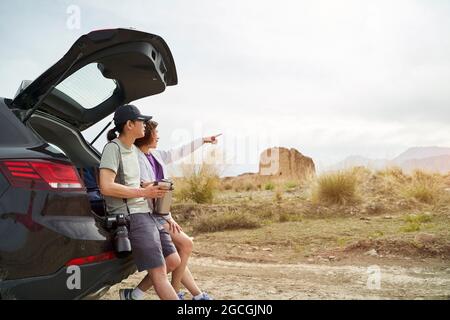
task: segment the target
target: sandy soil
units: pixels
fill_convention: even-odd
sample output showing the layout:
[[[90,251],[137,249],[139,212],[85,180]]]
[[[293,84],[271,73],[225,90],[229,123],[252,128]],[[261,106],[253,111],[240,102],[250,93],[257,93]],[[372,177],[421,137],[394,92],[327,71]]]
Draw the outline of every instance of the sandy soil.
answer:
[[[450,299],[450,268],[445,265],[431,267],[425,266],[398,266],[392,265],[378,266],[381,277],[377,277],[377,268],[369,268],[371,264],[361,265],[309,264],[277,264],[246,262],[224,261],[209,257],[192,257],[189,265],[199,285],[217,299],[263,299],[267,300],[276,299]],[[137,273],[110,289],[103,299],[117,299],[119,288],[135,286],[145,273]],[[158,299],[151,289],[146,299]]]

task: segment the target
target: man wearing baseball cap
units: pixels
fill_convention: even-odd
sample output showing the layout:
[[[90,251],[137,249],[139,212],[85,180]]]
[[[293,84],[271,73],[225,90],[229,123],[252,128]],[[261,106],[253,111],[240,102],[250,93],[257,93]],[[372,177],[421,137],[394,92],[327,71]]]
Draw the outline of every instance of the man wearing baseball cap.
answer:
[[[160,232],[157,223],[151,215],[146,198],[162,198],[167,191],[161,190],[156,186],[150,185],[144,188],[140,186],[140,176],[138,154],[138,149],[134,144],[135,139],[145,136],[145,121],[151,120],[151,116],[142,115],[136,106],[128,104],[120,106],[114,114],[114,121],[115,127],[108,132],[108,142],[103,151],[100,166],[100,190],[105,199],[108,214],[123,214],[129,217],[129,237],[133,255],[138,271],[147,271],[151,278],[156,292],[161,299],[168,300],[178,300],[177,295],[167,278],[167,273],[177,268],[180,262],[180,258],[169,234]],[[138,287],[131,291],[120,291],[120,298],[127,300],[133,299],[138,300],[143,298],[145,292]],[[115,132],[119,132],[118,138]]]

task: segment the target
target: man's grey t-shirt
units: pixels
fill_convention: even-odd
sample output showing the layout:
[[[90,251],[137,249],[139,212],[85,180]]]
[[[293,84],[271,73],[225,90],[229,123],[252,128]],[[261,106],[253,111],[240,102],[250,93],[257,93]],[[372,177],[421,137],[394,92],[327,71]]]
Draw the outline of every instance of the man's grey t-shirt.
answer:
[[[105,147],[102,156],[99,168],[102,169],[109,169],[118,174],[119,163],[121,154],[122,160],[122,164],[126,186],[136,188],[140,187],[140,172],[137,147],[133,145],[129,148],[122,144],[120,140],[116,138],[112,141],[116,143],[108,143]],[[112,214],[127,213],[126,206],[122,198],[104,196],[108,213]],[[150,211],[147,201],[143,197],[139,198],[127,198],[127,204],[131,214],[136,213],[145,213]],[[120,148],[120,155],[119,152],[119,146]],[[118,181],[116,177],[116,182]]]

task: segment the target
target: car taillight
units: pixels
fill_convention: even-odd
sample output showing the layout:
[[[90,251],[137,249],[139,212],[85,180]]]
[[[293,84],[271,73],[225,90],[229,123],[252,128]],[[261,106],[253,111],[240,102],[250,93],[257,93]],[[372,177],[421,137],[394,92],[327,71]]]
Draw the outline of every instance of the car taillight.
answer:
[[[116,258],[116,254],[112,251],[108,251],[110,252],[106,252],[99,255],[76,258],[71,260],[65,264],[66,266],[77,265],[83,265],[88,264],[105,261],[111,260]]]
[[[84,186],[76,170],[72,165],[44,160],[28,160],[24,161],[20,160],[4,160],[0,162],[1,170],[12,186],[16,187],[29,189],[52,190],[65,191],[84,190]]]

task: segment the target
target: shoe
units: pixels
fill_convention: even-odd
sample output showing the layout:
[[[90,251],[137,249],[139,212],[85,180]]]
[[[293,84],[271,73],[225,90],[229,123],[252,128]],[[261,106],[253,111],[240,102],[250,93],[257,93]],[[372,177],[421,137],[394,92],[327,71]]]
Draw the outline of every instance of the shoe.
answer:
[[[191,300],[213,300],[212,297],[209,296],[206,292],[202,292],[200,297],[199,298],[195,298],[195,297]]]
[[[181,300],[185,300],[185,292],[181,291],[177,293],[178,299]]]
[[[132,296],[133,289],[119,289],[119,294],[120,300],[135,300]]]

